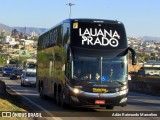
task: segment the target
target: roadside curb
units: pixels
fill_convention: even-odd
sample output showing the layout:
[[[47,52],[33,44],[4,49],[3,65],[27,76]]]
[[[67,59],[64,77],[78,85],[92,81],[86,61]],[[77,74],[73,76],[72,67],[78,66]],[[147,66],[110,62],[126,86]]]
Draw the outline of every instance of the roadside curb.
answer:
[[[6,85],[4,81],[0,80],[0,93],[5,93],[6,91]]]
[[[8,88],[16,94],[18,95],[23,99],[27,101],[31,104],[44,112],[47,116],[48,117],[42,117],[42,119],[48,118],[46,119],[48,120],[63,120],[61,118],[57,117],[56,117],[49,111],[39,105],[28,98],[22,95],[13,89],[9,86],[6,87]],[[41,116],[40,118],[37,118],[41,120]]]

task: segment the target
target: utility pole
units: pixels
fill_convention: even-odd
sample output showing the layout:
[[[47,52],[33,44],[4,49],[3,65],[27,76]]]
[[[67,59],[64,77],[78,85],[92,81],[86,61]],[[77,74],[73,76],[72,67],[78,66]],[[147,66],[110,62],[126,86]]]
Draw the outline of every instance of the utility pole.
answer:
[[[75,4],[70,3],[65,5],[69,5],[70,9],[69,16],[70,19],[71,17],[71,8],[74,4],[75,6]]]

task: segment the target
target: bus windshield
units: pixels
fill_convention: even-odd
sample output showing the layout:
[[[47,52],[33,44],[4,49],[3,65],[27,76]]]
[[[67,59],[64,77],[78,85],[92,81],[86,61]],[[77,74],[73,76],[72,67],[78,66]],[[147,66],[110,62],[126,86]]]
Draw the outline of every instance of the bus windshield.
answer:
[[[127,56],[115,57],[91,57],[85,56],[75,55],[73,60],[72,63],[72,79],[82,81],[92,82],[96,83],[100,83],[104,84],[110,82],[123,82],[127,80]]]

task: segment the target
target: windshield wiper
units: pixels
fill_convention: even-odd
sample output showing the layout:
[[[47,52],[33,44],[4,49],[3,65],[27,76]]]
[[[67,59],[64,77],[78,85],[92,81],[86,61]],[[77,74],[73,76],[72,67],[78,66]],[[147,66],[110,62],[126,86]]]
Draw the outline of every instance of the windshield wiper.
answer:
[[[122,82],[118,81],[112,81],[118,83],[122,85],[126,85]]]

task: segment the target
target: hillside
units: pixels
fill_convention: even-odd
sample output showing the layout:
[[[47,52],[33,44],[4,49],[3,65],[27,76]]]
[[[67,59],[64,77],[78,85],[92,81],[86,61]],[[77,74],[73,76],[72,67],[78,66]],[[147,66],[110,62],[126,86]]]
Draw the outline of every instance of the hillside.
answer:
[[[8,31],[10,31],[10,27],[6,25],[0,23],[0,32],[3,28],[4,29]]]
[[[148,41],[160,42],[160,37],[156,37],[148,36],[143,36],[143,40]]]
[[[9,31],[10,34],[13,29],[17,29],[19,33],[20,32],[24,32],[23,33],[25,32],[25,27],[11,27],[4,24],[0,23],[0,31],[4,29],[4,30]],[[35,32],[39,34],[40,34],[47,30],[47,28],[40,28],[30,27],[26,27],[26,34],[30,34],[31,32]]]

